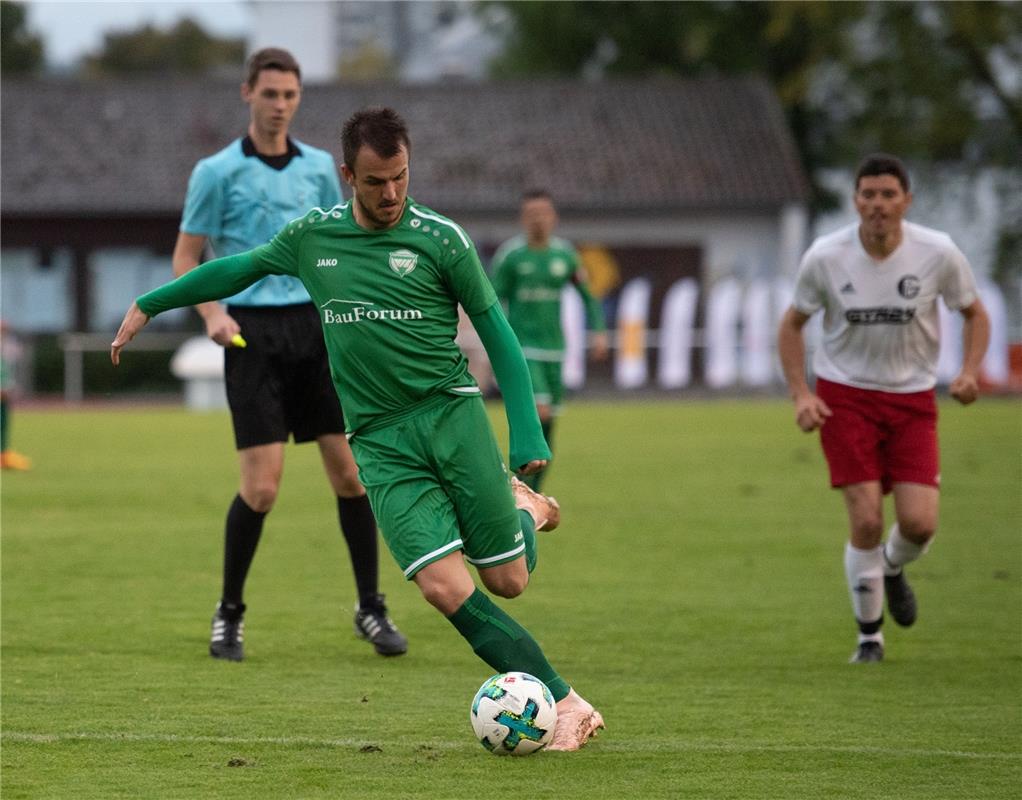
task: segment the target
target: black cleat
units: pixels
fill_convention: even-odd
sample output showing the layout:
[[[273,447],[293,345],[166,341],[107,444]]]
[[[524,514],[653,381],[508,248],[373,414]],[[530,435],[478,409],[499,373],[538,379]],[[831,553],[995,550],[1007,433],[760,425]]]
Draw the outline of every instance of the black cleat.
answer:
[[[374,596],[370,602],[356,606],[354,621],[354,630],[357,636],[372,643],[377,653],[386,656],[395,656],[407,653],[407,639],[401,634],[388,616],[383,594]]]
[[[908,583],[902,570],[897,575],[884,577],[884,585],[889,611],[896,623],[904,627],[911,626],[917,619],[917,604],[915,595]]]
[[[246,606],[242,604],[235,606],[225,606],[221,601],[218,605],[212,620],[212,628],[209,649],[210,655],[215,658],[239,662],[243,660],[244,655],[243,644],[243,635],[244,623],[243,616]]]
[[[857,648],[849,660],[849,663],[877,663],[882,661],[884,656],[884,651],[883,644],[878,641],[868,640],[859,643]]]

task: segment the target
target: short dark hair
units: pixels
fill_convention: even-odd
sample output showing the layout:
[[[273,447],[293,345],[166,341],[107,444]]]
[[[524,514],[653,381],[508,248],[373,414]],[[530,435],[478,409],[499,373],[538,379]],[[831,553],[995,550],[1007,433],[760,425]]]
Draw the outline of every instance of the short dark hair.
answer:
[[[380,106],[372,106],[357,111],[344,124],[341,137],[344,162],[353,171],[356,157],[362,147],[367,146],[382,158],[392,158],[397,155],[402,145],[410,154],[410,142],[407,126],[402,117],[392,108]]]
[[[523,204],[528,201],[540,199],[544,199],[549,201],[552,203],[553,199],[550,193],[545,188],[529,188],[521,194],[521,201]]]
[[[259,50],[252,54],[246,63],[246,83],[250,88],[255,86],[261,71],[270,69],[285,72],[293,72],[301,84],[301,71],[298,62],[290,52],[281,48],[268,47]]]
[[[884,175],[888,174],[897,178],[904,192],[909,192],[910,182],[908,172],[903,162],[897,157],[884,153],[874,153],[864,158],[856,170],[855,185],[857,191],[861,177]]]

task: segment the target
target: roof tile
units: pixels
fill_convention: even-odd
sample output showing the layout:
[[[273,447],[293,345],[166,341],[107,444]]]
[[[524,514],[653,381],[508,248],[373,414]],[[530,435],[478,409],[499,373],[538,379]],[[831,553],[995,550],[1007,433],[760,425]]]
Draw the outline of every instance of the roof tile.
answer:
[[[369,103],[394,106],[409,123],[413,145],[413,195],[424,203],[452,212],[465,209],[504,211],[516,208],[521,190],[537,184],[550,189],[563,211],[611,210],[624,212],[771,207],[808,198],[807,180],[778,103],[765,81],[751,78],[586,81],[548,80],[446,85],[308,85],[292,131],[296,138],[340,155],[339,131],[346,116]],[[191,170],[197,160],[222,148],[245,130],[248,118],[235,83],[182,80],[169,81],[133,80],[94,82],[6,79],[0,88],[3,145],[0,184],[4,213],[177,213],[182,202]]]

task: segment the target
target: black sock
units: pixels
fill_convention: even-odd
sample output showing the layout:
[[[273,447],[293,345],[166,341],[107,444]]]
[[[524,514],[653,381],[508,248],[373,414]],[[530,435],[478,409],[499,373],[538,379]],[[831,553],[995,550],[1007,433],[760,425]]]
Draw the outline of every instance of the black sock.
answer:
[[[361,605],[375,604],[378,591],[378,543],[376,521],[367,495],[350,498],[338,497],[337,501],[341,530],[346,540],[350,555],[357,589]]]
[[[219,615],[223,618],[232,622],[236,622],[242,618],[246,609],[245,604],[232,604],[221,601],[218,607]]]
[[[222,600],[223,604],[241,606],[245,581],[260,538],[266,513],[252,510],[239,495],[235,496],[226,518]]]

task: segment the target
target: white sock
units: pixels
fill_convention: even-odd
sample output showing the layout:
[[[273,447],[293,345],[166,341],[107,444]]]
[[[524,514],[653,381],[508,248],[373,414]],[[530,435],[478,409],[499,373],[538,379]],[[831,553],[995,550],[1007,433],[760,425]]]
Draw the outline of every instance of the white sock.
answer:
[[[899,574],[904,565],[917,559],[925,553],[929,546],[929,541],[921,545],[910,541],[901,534],[898,524],[896,522],[890,529],[888,539],[883,549],[884,561],[884,574],[890,576]]]
[[[845,552],[845,568],[854,614],[859,623],[871,623],[881,620],[884,600],[883,577],[883,546],[878,546],[871,549],[858,549],[847,542]]]
[[[859,633],[857,643],[860,644],[867,641],[873,641],[878,642],[882,647],[884,643],[884,637],[882,631],[878,630],[877,632],[870,634]]]

